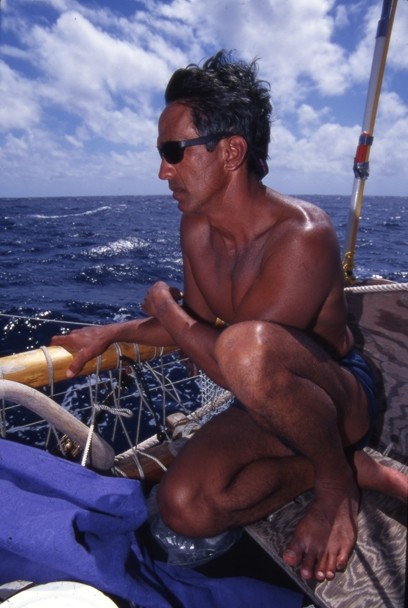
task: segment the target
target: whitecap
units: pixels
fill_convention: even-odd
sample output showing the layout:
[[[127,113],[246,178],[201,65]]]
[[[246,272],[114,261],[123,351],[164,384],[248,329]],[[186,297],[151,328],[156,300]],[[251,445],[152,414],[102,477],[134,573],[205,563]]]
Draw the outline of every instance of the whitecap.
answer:
[[[32,214],[26,216],[37,219],[60,219],[74,217],[80,217],[89,215],[93,215],[99,213],[103,211],[109,210],[112,208],[109,206],[103,206],[96,209],[87,210],[82,212],[57,215]]]
[[[87,252],[87,255],[92,258],[107,257],[111,257],[120,254],[142,249],[148,247],[148,242],[143,239],[135,237],[128,237],[102,245],[94,247]]]

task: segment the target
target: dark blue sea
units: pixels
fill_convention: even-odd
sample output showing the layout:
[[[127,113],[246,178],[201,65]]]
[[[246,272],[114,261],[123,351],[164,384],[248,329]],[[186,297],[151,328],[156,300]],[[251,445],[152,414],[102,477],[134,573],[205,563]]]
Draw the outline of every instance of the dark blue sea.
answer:
[[[47,344],[51,335],[60,331],[49,319],[89,323],[105,323],[141,316],[140,305],[147,287],[159,279],[174,285],[182,287],[182,265],[178,234],[180,215],[175,201],[169,196],[124,196],[118,197],[87,197],[0,199],[1,230],[0,249],[0,282],[1,288],[0,315],[0,356]],[[355,271],[356,277],[365,278],[374,274],[398,281],[408,281],[408,197],[366,197],[360,222]],[[349,196],[308,196],[303,197],[324,208],[331,216],[341,243],[344,239],[348,216]]]

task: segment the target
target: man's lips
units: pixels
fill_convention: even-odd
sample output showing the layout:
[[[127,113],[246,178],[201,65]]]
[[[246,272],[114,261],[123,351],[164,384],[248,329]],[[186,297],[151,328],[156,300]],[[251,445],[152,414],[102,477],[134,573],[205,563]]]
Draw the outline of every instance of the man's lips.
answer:
[[[175,198],[178,192],[179,194],[182,190],[182,188],[180,185],[174,184],[169,183],[169,188],[173,194],[173,195]]]

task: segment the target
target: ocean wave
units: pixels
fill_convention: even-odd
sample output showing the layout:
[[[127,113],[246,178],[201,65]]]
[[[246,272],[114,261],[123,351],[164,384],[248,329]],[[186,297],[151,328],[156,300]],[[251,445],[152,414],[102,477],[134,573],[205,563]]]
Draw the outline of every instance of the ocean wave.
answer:
[[[2,200],[1,212],[3,219],[0,247],[0,286],[2,293],[1,309],[17,311],[20,306],[30,314],[45,309],[65,318],[89,322],[112,321],[113,316],[129,313],[133,316],[139,312],[138,303],[143,301],[147,289],[159,279],[182,289],[183,271],[179,240],[179,216],[170,203],[171,197],[99,197]],[[374,274],[380,274],[386,278],[403,282],[408,280],[408,249],[406,239],[408,227],[408,198],[366,197],[360,225],[355,257],[356,266],[355,273],[358,278],[368,278]],[[343,241],[350,197],[321,196],[317,201],[331,216],[341,241]],[[6,350],[16,350],[16,341],[25,341],[22,350],[29,344],[26,327],[2,334],[0,324],[0,345]]]
[[[110,257],[120,254],[142,249],[148,247],[149,243],[143,239],[135,237],[131,237],[127,238],[122,238],[107,244],[95,246],[86,252],[86,255],[91,258]]]
[[[26,216],[35,219],[43,219],[47,220],[52,219],[62,219],[74,217],[80,217],[84,216],[93,215],[105,211],[110,211],[112,206],[103,206],[98,208],[79,212],[75,213],[71,213],[55,215],[45,214],[31,214]]]

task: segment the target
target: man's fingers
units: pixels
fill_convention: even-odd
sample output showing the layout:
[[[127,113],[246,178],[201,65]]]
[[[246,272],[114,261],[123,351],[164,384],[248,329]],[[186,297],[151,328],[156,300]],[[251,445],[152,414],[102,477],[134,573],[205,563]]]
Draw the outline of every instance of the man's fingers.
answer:
[[[87,361],[88,360],[93,357],[88,357],[88,358],[84,356],[83,352],[80,351],[74,358],[74,359],[68,369],[66,375],[68,378],[72,378],[78,375],[81,371]]]
[[[178,288],[172,287],[170,287],[170,292],[173,298],[177,301],[183,299],[183,292],[181,292]]]

